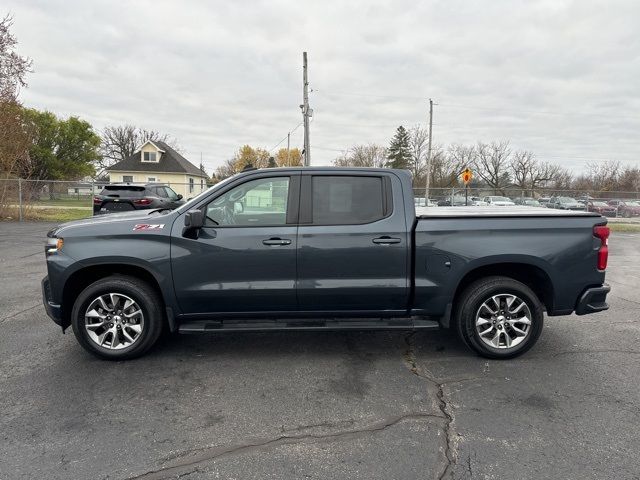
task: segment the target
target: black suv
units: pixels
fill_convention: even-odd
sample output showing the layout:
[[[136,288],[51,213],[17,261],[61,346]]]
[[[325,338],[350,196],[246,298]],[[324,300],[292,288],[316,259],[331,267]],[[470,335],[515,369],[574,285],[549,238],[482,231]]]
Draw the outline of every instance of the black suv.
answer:
[[[96,215],[137,210],[161,208],[173,209],[178,207],[184,203],[183,197],[167,186],[159,184],[114,184],[110,185],[106,185],[100,193],[93,198],[93,214]]]

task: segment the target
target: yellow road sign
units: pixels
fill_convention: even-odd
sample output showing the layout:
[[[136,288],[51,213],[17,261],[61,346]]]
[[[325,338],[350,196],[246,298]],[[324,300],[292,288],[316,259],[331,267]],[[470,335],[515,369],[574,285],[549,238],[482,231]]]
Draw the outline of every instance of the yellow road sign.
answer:
[[[470,182],[473,177],[472,171],[468,168],[467,168],[462,172],[461,176],[462,180],[466,186],[469,182]]]

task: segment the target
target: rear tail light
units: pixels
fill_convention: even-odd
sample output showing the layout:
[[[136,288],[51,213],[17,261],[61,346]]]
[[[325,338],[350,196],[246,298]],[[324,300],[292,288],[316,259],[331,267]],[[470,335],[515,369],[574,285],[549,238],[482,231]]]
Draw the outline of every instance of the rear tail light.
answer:
[[[94,196],[93,199],[93,204],[96,205],[100,205],[102,203],[102,199],[100,197]]]
[[[135,200],[132,202],[136,205],[140,205],[143,206],[150,205],[152,202],[152,200],[148,198],[143,198]]]
[[[594,237],[599,238],[601,243],[598,251],[597,262],[597,266],[598,270],[604,271],[606,269],[608,260],[608,240],[610,233],[609,227],[602,225],[593,227],[593,233]]]

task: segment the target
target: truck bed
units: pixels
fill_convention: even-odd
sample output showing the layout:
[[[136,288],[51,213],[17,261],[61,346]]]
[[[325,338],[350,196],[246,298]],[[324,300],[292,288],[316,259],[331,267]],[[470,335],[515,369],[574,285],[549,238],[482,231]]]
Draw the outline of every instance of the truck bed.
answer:
[[[416,207],[416,218],[445,218],[486,217],[490,218],[501,217],[600,217],[599,213],[574,210],[565,210],[520,206],[458,206],[454,207]]]

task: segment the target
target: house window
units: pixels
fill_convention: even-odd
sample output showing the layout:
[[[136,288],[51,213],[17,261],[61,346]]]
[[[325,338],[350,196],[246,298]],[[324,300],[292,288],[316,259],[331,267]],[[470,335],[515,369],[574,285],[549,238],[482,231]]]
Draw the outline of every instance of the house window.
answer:
[[[148,177],[148,182],[156,182],[159,180],[155,177]]]
[[[143,152],[143,161],[146,162],[156,162],[157,155],[156,152]]]
[[[193,178],[189,178],[189,193],[193,193],[194,189],[194,180]]]
[[[131,175],[123,175],[122,180],[122,181],[126,183],[130,183],[133,182],[133,176]]]

